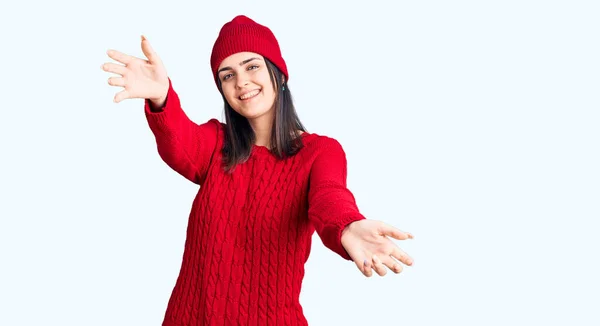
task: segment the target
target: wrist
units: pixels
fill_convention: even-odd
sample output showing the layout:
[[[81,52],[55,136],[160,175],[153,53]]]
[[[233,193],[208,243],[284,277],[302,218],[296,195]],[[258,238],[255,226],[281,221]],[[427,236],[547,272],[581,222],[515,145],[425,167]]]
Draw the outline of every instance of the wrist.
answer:
[[[346,233],[350,231],[350,230],[357,221],[353,221],[349,223],[344,227],[344,229],[342,231],[341,236],[343,237]]]
[[[163,97],[155,99],[148,99],[150,103],[150,106],[153,111],[157,111],[160,110],[164,107],[166,100],[166,96]]]

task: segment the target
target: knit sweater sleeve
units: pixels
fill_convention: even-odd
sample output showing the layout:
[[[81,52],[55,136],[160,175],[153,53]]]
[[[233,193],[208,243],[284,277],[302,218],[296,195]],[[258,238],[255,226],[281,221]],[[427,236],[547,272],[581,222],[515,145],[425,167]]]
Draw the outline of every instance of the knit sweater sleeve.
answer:
[[[347,187],[347,162],[345,153],[340,143],[332,138],[330,143],[316,158],[311,168],[309,184],[308,201],[308,217],[325,246],[347,260],[352,260],[341,244],[341,234],[344,228],[352,222],[366,218],[359,211],[353,194]]]
[[[150,128],[155,137],[158,153],[165,163],[184,177],[197,184],[202,184],[217,143],[218,131],[220,124],[219,120],[213,119],[199,125],[190,120],[181,107],[180,100],[173,87],[171,80],[169,78],[169,87],[165,104],[160,110],[151,110],[150,101],[145,99],[144,111]]]

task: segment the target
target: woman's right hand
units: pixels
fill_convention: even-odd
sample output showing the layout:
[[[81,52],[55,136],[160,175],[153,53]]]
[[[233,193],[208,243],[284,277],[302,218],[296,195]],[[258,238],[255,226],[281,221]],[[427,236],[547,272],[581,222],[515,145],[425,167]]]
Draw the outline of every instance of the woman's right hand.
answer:
[[[152,48],[148,40],[142,35],[141,47],[143,52],[147,59],[146,60],[128,55],[115,50],[109,50],[107,53],[109,57],[123,64],[111,63],[106,63],[102,65],[102,70],[120,75],[108,78],[108,84],[114,86],[120,86],[125,89],[115,95],[114,100],[117,103],[125,99],[136,98],[149,99],[155,107],[159,107],[163,105],[166,99],[169,86],[169,79],[165,67],[157,54]]]

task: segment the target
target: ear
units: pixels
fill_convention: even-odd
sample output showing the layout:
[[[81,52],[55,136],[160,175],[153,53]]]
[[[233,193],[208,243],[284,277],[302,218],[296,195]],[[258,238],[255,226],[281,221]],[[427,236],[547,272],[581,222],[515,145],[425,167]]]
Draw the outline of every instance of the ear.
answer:
[[[285,90],[285,86],[286,80],[285,75],[282,74],[281,77],[281,84],[279,88],[280,91],[284,91]]]

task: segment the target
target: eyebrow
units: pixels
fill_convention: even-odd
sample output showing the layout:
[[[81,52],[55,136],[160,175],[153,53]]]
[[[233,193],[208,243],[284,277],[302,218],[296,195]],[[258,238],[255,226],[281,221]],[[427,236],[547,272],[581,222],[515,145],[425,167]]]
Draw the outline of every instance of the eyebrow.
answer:
[[[240,67],[241,66],[251,61],[255,60],[259,60],[261,59],[257,57],[254,57],[247,59],[239,63]],[[217,71],[217,75],[221,72],[227,70],[231,70],[233,69],[229,66],[227,66],[222,68]]]

